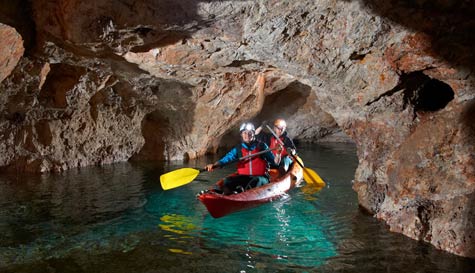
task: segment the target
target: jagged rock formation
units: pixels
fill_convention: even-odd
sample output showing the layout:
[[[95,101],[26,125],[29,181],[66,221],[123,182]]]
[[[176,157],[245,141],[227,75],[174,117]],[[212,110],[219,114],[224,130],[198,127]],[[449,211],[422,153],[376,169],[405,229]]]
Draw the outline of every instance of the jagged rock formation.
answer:
[[[296,1],[206,1],[192,0],[122,1],[98,0],[93,3],[71,0],[24,0],[13,3],[2,1],[0,32],[4,38],[0,43],[0,133],[0,167],[9,170],[47,171],[135,159],[180,159],[193,158],[216,150],[223,136],[245,119],[271,119],[276,109],[286,118],[293,121],[288,128],[296,138],[313,141],[332,135],[341,136],[340,128],[357,143],[359,163],[353,187],[358,194],[361,206],[388,223],[390,229],[459,255],[475,257],[475,158],[473,117],[475,112],[473,29],[475,25],[473,1],[459,0],[434,1],[344,0]]]

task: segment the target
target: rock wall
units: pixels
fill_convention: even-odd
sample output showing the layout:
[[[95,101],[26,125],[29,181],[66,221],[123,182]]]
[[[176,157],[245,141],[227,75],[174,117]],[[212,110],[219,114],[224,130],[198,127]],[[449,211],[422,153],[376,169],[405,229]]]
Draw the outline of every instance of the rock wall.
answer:
[[[276,112],[290,121],[289,130],[297,140],[313,141],[349,135],[358,147],[359,164],[353,185],[362,207],[387,223],[390,229],[459,255],[475,257],[475,162],[473,117],[475,112],[473,30],[475,25],[473,0],[420,1],[360,0],[279,1],[275,0],[241,1],[186,0],[126,1],[97,0],[93,3],[70,0],[34,0],[5,4],[0,16],[0,33],[7,38],[0,41],[0,167],[12,171],[60,171],[73,167],[129,160],[178,160],[192,158],[214,151],[223,143],[223,136],[235,129],[242,120],[260,121],[274,118]]]

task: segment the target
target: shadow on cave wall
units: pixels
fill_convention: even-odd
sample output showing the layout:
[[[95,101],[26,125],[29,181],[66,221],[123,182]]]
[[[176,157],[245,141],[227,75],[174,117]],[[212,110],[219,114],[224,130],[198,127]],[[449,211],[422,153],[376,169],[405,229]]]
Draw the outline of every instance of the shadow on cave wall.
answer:
[[[469,161],[472,168],[468,167],[468,172],[472,172],[467,174],[473,181],[475,178],[475,124],[475,101],[473,101],[466,106],[461,116],[461,120],[460,121],[463,127],[462,133],[465,144],[463,144],[471,148],[469,155],[470,157]],[[467,252],[472,254],[470,255],[475,258],[475,244],[472,242],[475,242],[475,191],[467,197],[469,198],[467,203],[466,210],[466,215],[465,219],[467,220],[466,227],[466,231],[464,235],[464,240],[470,241],[473,243],[468,246]],[[472,185],[472,188],[475,188],[475,185]]]
[[[374,100],[367,103],[366,106],[370,105],[386,96],[391,96],[395,93],[401,91],[404,93],[404,106],[412,105],[416,114],[435,112],[445,108],[449,102],[453,100],[455,94],[452,88],[447,84],[436,79],[431,78],[420,71],[416,71],[414,72],[401,74],[399,82],[397,86],[381,95]]]
[[[291,120],[293,115],[297,113],[300,108],[306,101],[311,92],[311,87],[296,81],[291,83],[285,88],[270,95],[266,96],[262,109],[259,114],[250,120],[254,124],[256,128],[262,124],[265,120],[270,125],[272,125],[273,120],[277,118],[282,118],[287,120]],[[221,153],[225,150],[239,143],[240,139],[238,128],[231,128],[231,130],[224,135],[220,143],[218,152]]]
[[[392,21],[409,29],[425,33],[430,36],[432,45],[432,51],[453,65],[474,68],[475,56],[473,49],[473,45],[475,42],[475,5],[475,0],[446,0],[442,1],[422,0],[418,1],[408,0],[340,0],[346,2],[359,1],[365,4],[376,14]]]
[[[25,53],[28,54],[32,48],[33,48],[36,34],[34,24],[35,26],[32,16],[31,6],[28,0],[18,0],[14,1],[8,0],[0,0],[0,23],[2,23],[14,27],[22,37],[24,41]]]
[[[462,115],[461,116],[461,122],[464,127],[465,131],[464,131],[467,141],[471,141],[475,140],[475,124],[474,120],[475,116],[475,101],[473,101],[467,105]],[[475,152],[474,155],[475,157]]]

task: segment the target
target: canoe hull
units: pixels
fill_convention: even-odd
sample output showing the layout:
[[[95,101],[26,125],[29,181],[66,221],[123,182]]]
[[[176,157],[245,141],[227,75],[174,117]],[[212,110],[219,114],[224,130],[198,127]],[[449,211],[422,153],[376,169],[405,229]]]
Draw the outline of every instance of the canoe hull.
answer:
[[[293,165],[288,173],[281,177],[275,177],[277,174],[271,175],[271,182],[265,185],[247,190],[241,193],[229,195],[224,195],[211,191],[202,194],[197,197],[205,206],[212,217],[217,218],[222,217],[231,213],[255,207],[265,203],[270,202],[283,196],[287,192],[301,182],[303,177],[303,169],[297,164],[293,164]],[[222,183],[221,179],[218,183]]]

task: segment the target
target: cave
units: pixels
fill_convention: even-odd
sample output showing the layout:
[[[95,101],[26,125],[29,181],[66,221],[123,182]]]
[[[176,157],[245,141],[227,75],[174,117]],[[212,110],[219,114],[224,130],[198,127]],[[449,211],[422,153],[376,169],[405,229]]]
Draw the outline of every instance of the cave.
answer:
[[[404,91],[406,104],[411,104],[414,108],[415,112],[435,112],[444,109],[448,104],[448,103],[454,99],[454,91],[449,85],[439,80],[431,78],[420,71],[409,73],[401,76],[401,81],[400,86]]]
[[[418,90],[417,99],[415,102],[415,111],[421,111],[432,112],[440,110],[446,107],[449,102],[453,100],[454,96],[454,93],[451,87],[447,84],[443,82],[436,79],[430,79]]]

